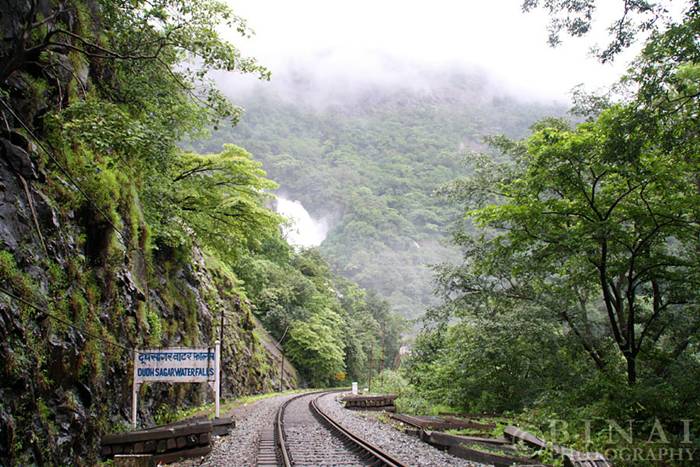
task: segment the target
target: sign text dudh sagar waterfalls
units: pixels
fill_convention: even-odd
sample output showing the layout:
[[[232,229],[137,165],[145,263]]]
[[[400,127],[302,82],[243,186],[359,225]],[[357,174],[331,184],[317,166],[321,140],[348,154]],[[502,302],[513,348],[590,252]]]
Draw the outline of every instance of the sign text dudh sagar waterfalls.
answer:
[[[215,402],[215,417],[220,417],[221,364],[221,343],[217,340],[213,348],[184,348],[138,349],[134,351],[133,379],[132,388],[132,425],[135,430],[137,424],[139,387],[143,384],[154,382],[179,383],[206,383],[213,389]]]
[[[136,357],[135,379],[137,383],[158,381],[175,383],[182,382],[209,382],[215,380],[216,372],[216,354],[213,349],[201,348],[166,348],[150,350],[140,350]]]

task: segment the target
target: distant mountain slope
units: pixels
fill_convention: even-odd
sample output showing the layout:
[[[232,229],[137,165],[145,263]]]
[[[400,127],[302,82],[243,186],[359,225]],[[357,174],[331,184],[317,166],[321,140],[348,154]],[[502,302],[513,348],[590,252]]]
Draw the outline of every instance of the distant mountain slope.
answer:
[[[368,84],[352,89],[345,85],[334,86],[304,78],[304,71],[272,83],[261,84],[246,96],[235,96],[247,111],[237,127],[215,131],[210,139],[195,144],[200,151],[217,151],[225,142],[233,142],[246,148],[263,162],[269,176],[281,184],[280,192],[291,198],[300,200],[314,217],[327,219],[332,227],[321,249],[337,272],[367,287],[375,289],[406,317],[416,318],[432,303],[432,275],[428,265],[450,259],[451,250],[440,244],[458,213],[433,193],[442,184],[465,173],[464,157],[468,151],[483,149],[482,136],[503,133],[513,137],[523,136],[532,123],[544,116],[564,114],[564,107],[557,104],[524,103],[512,98],[496,95],[482,76],[454,71],[424,71],[417,82],[375,85]]]

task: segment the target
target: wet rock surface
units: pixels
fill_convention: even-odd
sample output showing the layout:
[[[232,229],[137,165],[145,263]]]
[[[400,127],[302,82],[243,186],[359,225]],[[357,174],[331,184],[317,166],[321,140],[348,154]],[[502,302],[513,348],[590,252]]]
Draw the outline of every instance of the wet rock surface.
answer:
[[[207,345],[214,342],[217,319],[224,313],[228,316],[222,347],[222,395],[261,393],[279,387],[278,363],[258,336],[266,336],[249,311],[235,306],[235,284],[206,263],[204,253],[198,249],[177,252],[155,245],[132,180],[117,179],[112,190],[103,193],[99,167],[86,167],[80,157],[80,142],[57,136],[60,129],[50,127],[51,115],[84,98],[94,85],[114,71],[101,60],[92,61],[69,47],[72,39],[100,31],[102,11],[95,2],[5,0],[0,8],[0,195],[0,286],[10,293],[0,293],[0,465],[97,465],[100,439],[107,432],[127,429],[130,420],[132,360],[132,348]],[[210,391],[202,384],[172,385],[157,383],[141,388],[138,418],[141,426],[153,426],[157,413],[164,415],[210,401]],[[39,31],[67,30],[64,47],[26,52]],[[285,386],[296,386],[296,373],[287,361]],[[94,149],[95,160],[107,155],[108,149]]]
[[[2,256],[0,286],[36,305],[36,309],[0,292],[0,465],[95,465],[102,434],[127,427],[130,419],[131,382],[131,353],[123,347],[194,345],[214,342],[213,324],[223,311],[233,318],[224,330],[222,396],[270,391],[279,386],[279,363],[258,336],[266,336],[249,312],[235,307],[232,286],[208,268],[203,253],[195,248],[190,258],[179,258],[171,252],[160,251],[148,270],[138,249],[142,246],[129,233],[146,227],[132,225],[125,215],[121,235],[104,222],[97,224],[96,217],[74,186],[57,176],[49,181],[39,163],[38,148],[14,130],[0,132],[0,252]],[[205,385],[170,385],[156,382],[141,390],[138,418],[142,426],[154,426],[156,414],[201,404],[211,399]],[[285,361],[285,387],[296,386],[296,371]],[[162,326],[159,339],[150,339],[156,320]],[[129,204],[121,209],[128,213]]]

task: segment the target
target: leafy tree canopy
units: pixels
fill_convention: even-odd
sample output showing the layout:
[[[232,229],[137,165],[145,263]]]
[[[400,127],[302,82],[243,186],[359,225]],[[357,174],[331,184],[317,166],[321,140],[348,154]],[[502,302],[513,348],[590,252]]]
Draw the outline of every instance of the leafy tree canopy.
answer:
[[[559,119],[545,119],[534,125],[528,138],[517,140],[501,136],[488,139],[499,154],[472,157],[473,174],[450,183],[443,192],[464,209],[466,223],[455,231],[454,240],[465,253],[461,265],[443,264],[436,271],[443,304],[433,309],[406,368],[409,378],[423,396],[470,410],[530,409],[528,415],[551,411],[575,422],[587,417],[628,417],[641,421],[657,417],[667,421],[697,413],[698,400],[686,385],[700,374],[698,296],[700,237],[697,116],[700,112],[697,83],[699,21],[697,6],[690,6],[681,22],[652,31],[641,53],[610,99],[591,96],[576,103],[588,109],[586,121],[573,126]],[[522,376],[535,370],[537,381],[522,382]],[[544,2],[548,5],[575,5],[570,2]],[[538,389],[530,394],[523,385],[533,385]],[[497,382],[486,388],[483,378]]]
[[[610,40],[604,48],[594,47],[593,51],[602,62],[612,61],[620,52],[629,47],[644,33],[657,33],[662,32],[668,28],[679,26],[669,12],[673,1],[624,0],[623,2],[614,2],[621,8],[618,16],[607,28]],[[575,37],[584,36],[590,32],[597,7],[601,3],[595,0],[523,0],[522,9],[526,12],[539,8],[546,9],[551,18],[548,28],[549,35],[548,39],[549,45],[558,46],[562,41],[561,37],[562,33]],[[698,4],[693,0],[687,0],[686,5],[686,14],[697,12]]]
[[[249,153],[235,145],[226,145],[220,154],[202,155],[191,153],[182,153],[177,156],[160,190],[156,190],[151,185],[146,192],[147,196],[154,197],[149,204],[154,207],[151,217],[159,219],[165,235],[179,235],[170,227],[186,225],[187,229],[181,230],[179,241],[183,241],[188,229],[192,229],[201,241],[211,246],[228,258],[233,258],[233,253],[243,245],[255,250],[261,241],[260,236],[268,236],[277,230],[281,219],[262,203],[271,196],[265,191],[276,188],[276,184],[266,178],[259,162],[253,160]]]

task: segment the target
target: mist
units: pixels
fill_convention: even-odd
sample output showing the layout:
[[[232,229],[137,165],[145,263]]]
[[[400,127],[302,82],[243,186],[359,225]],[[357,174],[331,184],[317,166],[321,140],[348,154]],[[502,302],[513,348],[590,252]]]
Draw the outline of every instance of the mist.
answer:
[[[560,96],[545,96],[512,89],[481,67],[455,62],[435,64],[418,64],[387,55],[376,53],[366,55],[361,67],[354,67],[350,73],[342,61],[345,57],[338,51],[329,52],[290,61],[275,68],[270,82],[258,80],[254,77],[225,73],[213,74],[218,86],[231,100],[244,106],[249,99],[259,99],[261,95],[268,95],[287,103],[323,111],[331,107],[340,107],[408,94],[435,101],[447,99],[471,105],[485,104],[494,99],[512,98],[522,102],[537,102],[567,105],[567,98]]]
[[[601,2],[591,35],[581,39],[567,39],[561,47],[551,49],[546,42],[548,17],[543,12],[521,13],[521,0],[500,0],[496,2],[407,1],[389,0],[374,2],[359,0],[348,4],[313,0],[301,0],[297,2],[237,0],[230,3],[236,12],[248,20],[256,34],[248,40],[230,36],[246,55],[253,56],[272,70],[272,83],[259,83],[252,77],[243,77],[232,73],[217,75],[217,81],[234,100],[263,89],[271,89],[284,97],[296,99],[314,95],[318,102],[340,102],[355,99],[368,89],[399,89],[431,93],[446,74],[469,76],[480,80],[480,90],[484,99],[506,96],[521,100],[569,103],[570,90],[581,83],[591,90],[605,88],[618,79],[636,50],[625,51],[613,64],[602,64],[589,54],[590,47],[607,39],[606,27],[618,14],[615,2]],[[305,88],[310,92],[301,96],[294,94]]]

